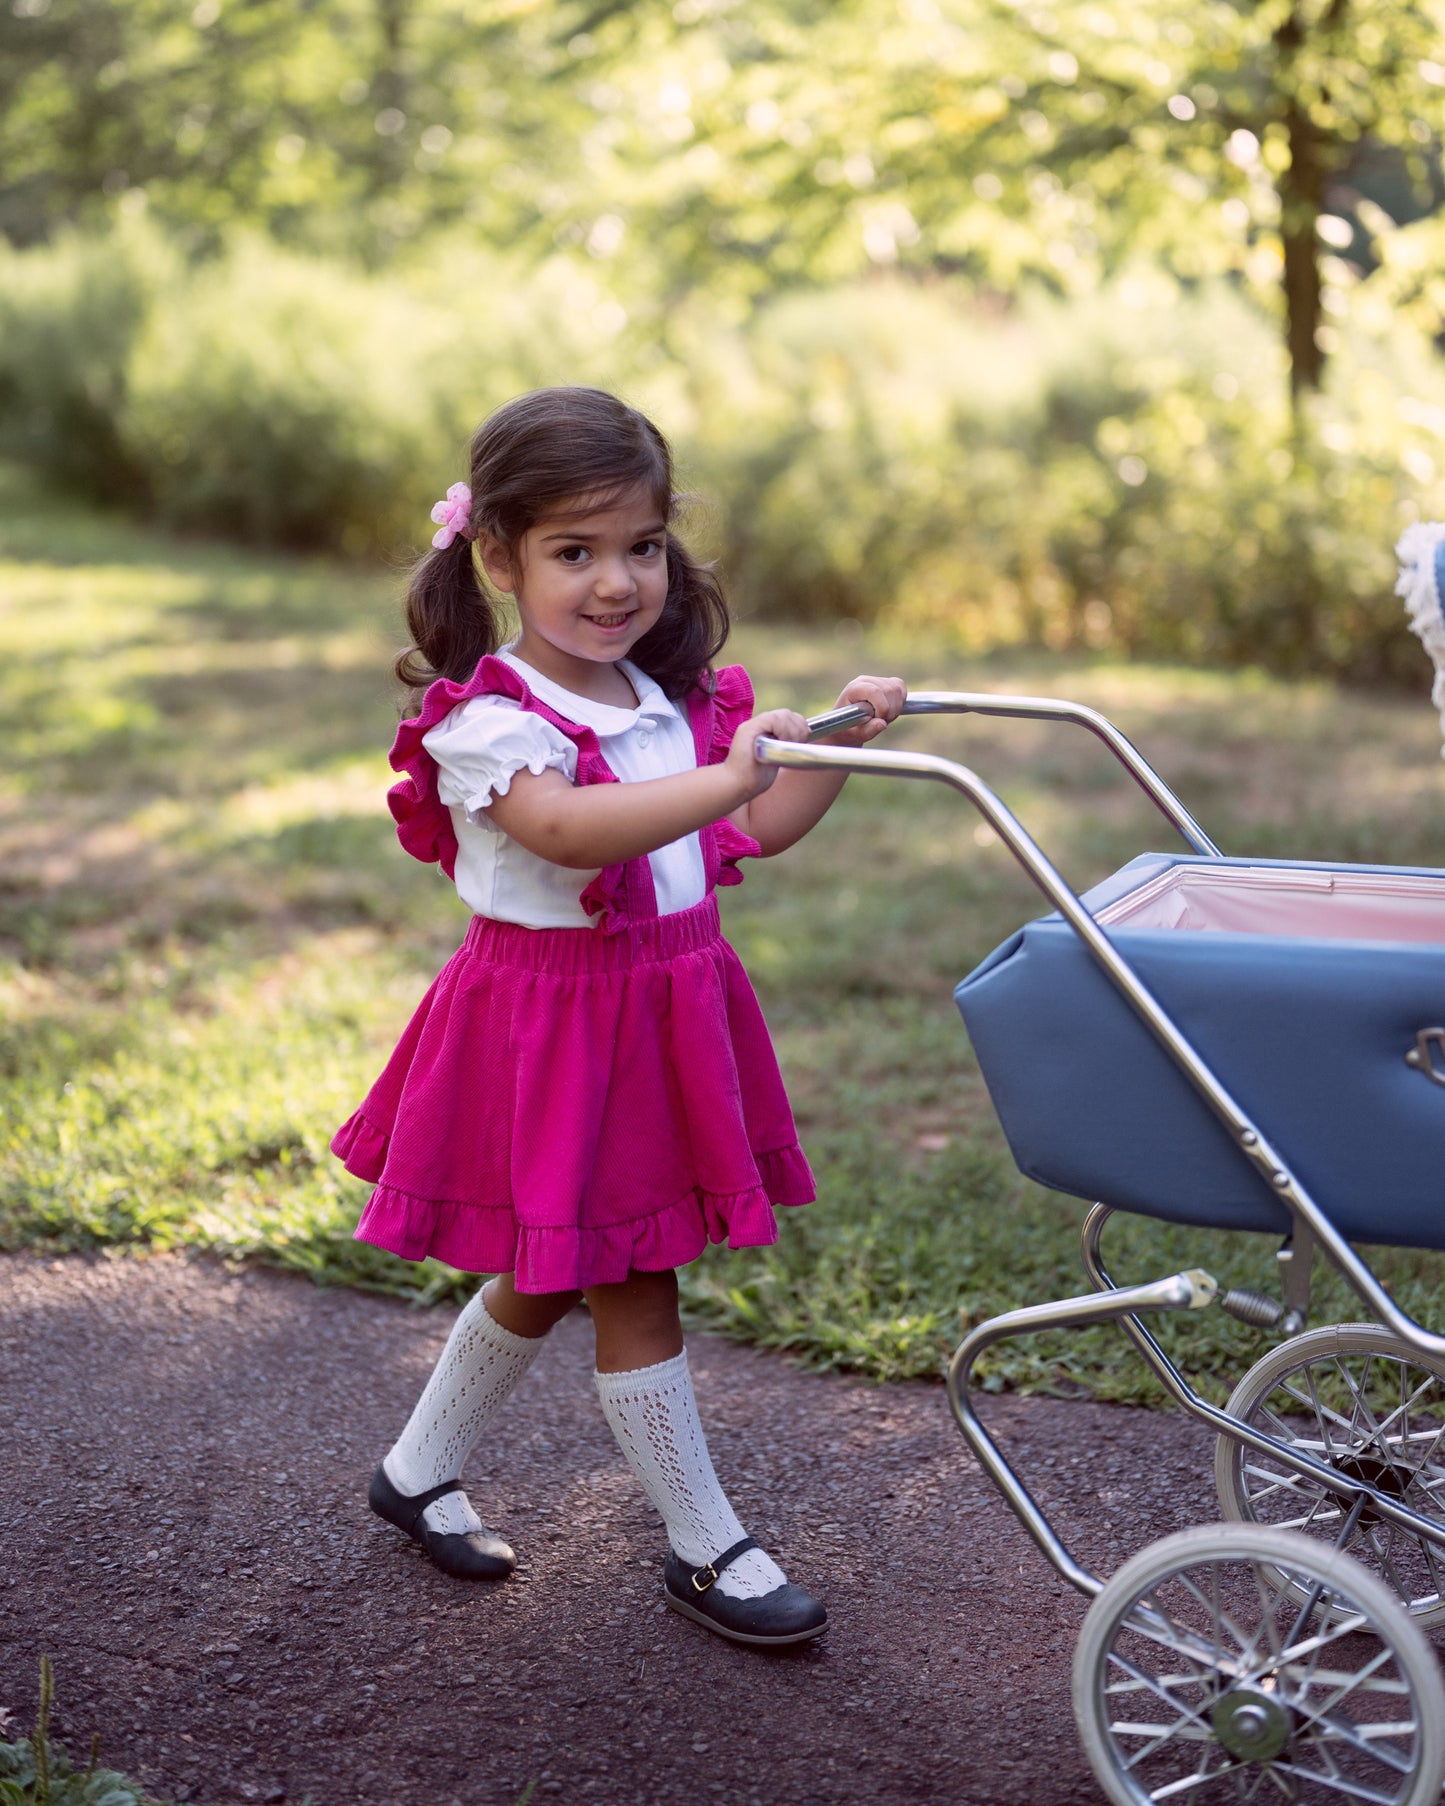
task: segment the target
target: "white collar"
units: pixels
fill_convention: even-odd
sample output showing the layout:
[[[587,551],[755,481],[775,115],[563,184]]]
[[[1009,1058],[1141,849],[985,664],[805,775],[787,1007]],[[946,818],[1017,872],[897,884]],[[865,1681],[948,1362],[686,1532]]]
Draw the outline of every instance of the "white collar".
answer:
[[[678,717],[679,711],[654,680],[628,660],[619,660],[618,665],[631,684],[639,699],[636,709],[621,708],[570,692],[518,656],[509,645],[497,655],[520,671],[533,693],[567,719],[590,728],[602,738],[628,732],[643,721]]]

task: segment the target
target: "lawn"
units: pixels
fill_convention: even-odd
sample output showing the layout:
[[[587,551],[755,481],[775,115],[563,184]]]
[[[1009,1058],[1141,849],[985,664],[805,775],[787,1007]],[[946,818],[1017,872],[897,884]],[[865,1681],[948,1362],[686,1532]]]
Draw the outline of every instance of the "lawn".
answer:
[[[465,923],[451,888],[399,852],[383,802],[396,704],[388,665],[398,634],[398,573],[181,543],[44,498],[13,472],[0,479],[0,682],[10,755],[0,783],[0,1245],[127,1250],[184,1246],[428,1300],[458,1296],[471,1281],[441,1266],[410,1267],[349,1238],[366,1189],[342,1173],[326,1149]],[[776,1250],[710,1254],[685,1276],[692,1321],[880,1378],[936,1373],[963,1320],[1081,1288],[1075,1245],[1082,1207],[1024,1182],[1013,1171],[950,997],[953,983],[1040,906],[1031,887],[958,796],[933,786],[858,778],[810,840],[724,897],[727,926],[763,997],[821,1185],[820,1202],[788,1217]],[[1423,658],[1419,697],[1357,694],[1263,677],[1041,656],[973,659],[880,634],[743,625],[731,651],[754,672],[762,702],[824,708],[856,669],[900,670],[913,686],[1063,694],[1102,708],[1136,740],[1227,852],[1445,864],[1445,784]],[[964,719],[906,723],[892,741],[962,757],[1002,791],[1071,880],[1082,888],[1145,848],[1171,845],[1171,833],[1092,741],[1070,729]],[[989,1382],[1149,1399],[1152,1390],[1118,1336],[1091,1332],[999,1352]],[[1115,1226],[1116,1267],[1131,1280],[1198,1262],[1232,1283],[1268,1283],[1273,1248],[1257,1239],[1180,1232],[1132,1218]],[[1168,1323],[1170,1346],[1217,1392],[1264,1347],[1261,1336],[1215,1311]],[[1392,1254],[1380,1263],[1410,1309],[1429,1317],[1441,1275],[1434,1258]],[[1316,1318],[1355,1314],[1336,1286],[1320,1287]]]

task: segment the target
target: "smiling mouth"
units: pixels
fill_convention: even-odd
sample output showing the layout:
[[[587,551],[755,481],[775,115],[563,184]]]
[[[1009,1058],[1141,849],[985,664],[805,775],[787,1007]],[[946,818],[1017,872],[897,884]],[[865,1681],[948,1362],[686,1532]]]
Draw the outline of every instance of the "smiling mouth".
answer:
[[[588,614],[583,617],[596,626],[606,629],[615,629],[628,625],[636,611],[628,610],[609,614]]]

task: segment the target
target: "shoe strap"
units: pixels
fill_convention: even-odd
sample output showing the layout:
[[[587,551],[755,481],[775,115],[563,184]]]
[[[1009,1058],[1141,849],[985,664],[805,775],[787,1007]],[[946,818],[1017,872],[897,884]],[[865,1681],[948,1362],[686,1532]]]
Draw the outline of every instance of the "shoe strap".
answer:
[[[453,1479],[415,1495],[399,1495],[409,1514],[408,1533],[418,1525],[426,1509],[441,1498],[453,1493],[460,1493],[464,1490],[459,1479]]]
[[[710,1589],[724,1571],[744,1553],[759,1546],[752,1537],[744,1537],[707,1563],[692,1572],[689,1576],[693,1590],[700,1594]]]

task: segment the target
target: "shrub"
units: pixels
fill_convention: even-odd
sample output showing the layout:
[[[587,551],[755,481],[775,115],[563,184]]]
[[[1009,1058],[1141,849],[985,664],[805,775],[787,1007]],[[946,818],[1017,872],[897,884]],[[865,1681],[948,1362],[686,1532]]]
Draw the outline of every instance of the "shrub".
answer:
[[[744,336],[726,386],[709,383],[706,368],[697,371],[696,461],[705,486],[723,499],[725,561],[733,584],[763,612],[795,617],[846,615],[866,621],[893,610],[920,568],[977,534],[974,488],[1011,496],[1026,481],[1025,451],[1037,436],[1043,403],[1041,371],[1017,331],[972,315],[951,298],[889,283],[856,290],[789,297],[761,311]],[[967,608],[978,593],[953,596]]]
[[[157,296],[178,279],[179,262],[167,241],[138,222],[124,222],[102,238],[68,231],[46,246],[20,253],[0,242],[0,452],[39,468],[60,486],[75,486],[89,498],[147,504],[150,493],[144,462],[126,442],[123,423],[132,350]]]
[[[389,284],[281,251],[259,240],[246,240],[155,298],[133,351],[120,434],[146,472],[156,512],[171,524],[252,542],[374,550],[405,533],[418,502],[418,481],[437,457],[445,432],[426,368],[444,367],[446,343],[456,330],[445,316]]]
[[[1369,345],[1358,339],[1332,366],[1332,386],[1298,431],[1284,404],[1284,370],[1267,326],[1228,290],[1191,297],[1142,320],[1128,308],[1082,309],[1088,362],[1113,374],[1111,386],[1070,375],[1055,314],[1049,428],[1038,449],[1044,510],[1040,542],[1046,568],[1057,574],[1061,604],[1041,628],[1054,645],[1110,644],[1151,656],[1376,678],[1419,671],[1394,594],[1393,542],[1410,519],[1445,506],[1445,494],[1411,440],[1400,402],[1411,384],[1440,394],[1445,386],[1437,359],[1386,376],[1368,369]]]
[[[772,299],[739,324],[703,295],[668,313],[664,339],[640,326],[618,338],[618,310],[584,268],[562,256],[525,271],[466,246],[434,247],[428,263],[378,276],[247,237],[198,262],[142,220],[125,220],[103,238],[71,236],[23,254],[0,250],[0,447],[88,495],[130,503],[174,526],[256,541],[375,554],[422,542],[430,503],[458,475],[471,426],[503,398],[547,381],[599,381],[648,406],[678,442],[687,481],[716,502],[714,544],[740,602],[763,615],[888,621],[948,638],[963,651],[1024,642],[1377,679],[1419,669],[1393,593],[1392,545],[1409,519],[1445,511],[1437,454],[1445,413],[1445,367],[1414,328],[1346,334],[1327,393],[1299,432],[1284,403],[1285,375],[1273,325],[1225,285],[1185,292],[1158,273],[1131,274],[1096,296],[988,309],[961,286],[884,280]]]
[[[586,279],[556,262],[522,276],[499,259],[475,252],[449,252],[425,273],[380,275],[289,252],[256,235],[237,236],[214,257],[193,261],[145,219],[125,219],[101,236],[69,235],[22,253],[0,247],[0,450],[91,499],[127,504],[171,526],[244,541],[362,553],[390,552],[428,537],[427,510],[461,468],[466,439],[480,417],[511,394],[546,382],[608,378],[597,356],[612,328]]]
[[[698,459],[724,500],[723,554],[738,591],[761,613],[877,618],[945,634],[966,651],[1025,641],[1063,649],[1118,647],[1135,654],[1373,678],[1419,672],[1394,594],[1392,545],[1409,519],[1445,509],[1445,491],[1421,442],[1445,416],[1445,368],[1421,343],[1399,334],[1389,363],[1361,336],[1346,347],[1304,433],[1297,433],[1285,404],[1284,371],[1271,326],[1226,287],[1190,295],[1137,279],[1083,302],[1036,304],[987,323],[950,293],[895,289],[799,297],[762,313],[741,347],[744,372],[707,412]]]

